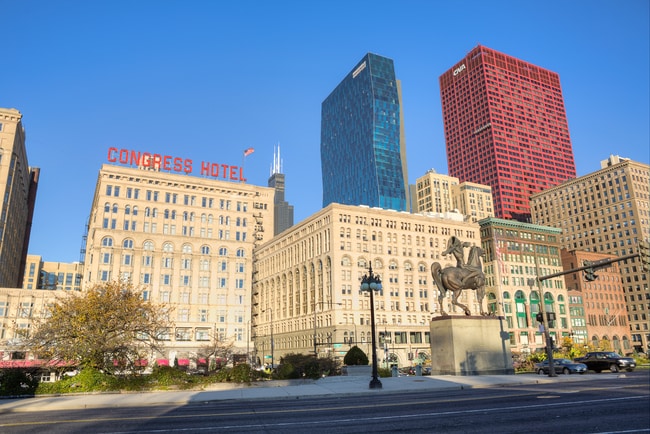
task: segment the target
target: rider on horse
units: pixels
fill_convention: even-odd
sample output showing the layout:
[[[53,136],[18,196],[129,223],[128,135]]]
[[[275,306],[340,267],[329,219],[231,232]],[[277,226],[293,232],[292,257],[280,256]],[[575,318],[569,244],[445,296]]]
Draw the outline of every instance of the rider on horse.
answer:
[[[465,287],[467,282],[471,279],[479,276],[483,274],[479,267],[477,267],[465,264],[464,259],[464,248],[472,245],[468,242],[461,242],[461,240],[455,236],[453,236],[448,240],[447,249],[442,253],[443,257],[451,253],[456,259],[458,268],[468,271],[468,274],[463,277],[460,283]]]

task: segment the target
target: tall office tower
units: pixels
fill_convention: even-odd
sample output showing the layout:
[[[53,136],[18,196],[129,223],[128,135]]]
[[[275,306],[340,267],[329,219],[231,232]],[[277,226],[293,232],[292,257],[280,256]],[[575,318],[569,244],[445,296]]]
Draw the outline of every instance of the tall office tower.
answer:
[[[402,211],[410,210],[402,112],[400,83],[396,78],[392,59],[368,53],[362,59],[325,100],[322,104],[321,135],[321,151],[323,206],[333,203],[352,205],[364,205]]]
[[[271,239],[273,230],[273,190],[267,187],[167,172],[159,170],[117,166],[105,164],[100,170],[89,218],[83,281],[83,288],[109,281],[131,282],[145,291],[144,296],[156,302],[166,303],[174,308],[173,315],[174,328],[161,331],[166,352],[158,355],[161,364],[178,357],[180,365],[189,363],[193,355],[216,337],[221,341],[232,343],[237,353],[245,354],[250,347],[251,333],[247,326],[250,322],[253,255],[255,243],[262,244]]]
[[[282,172],[282,161],[280,157],[280,145],[274,151],[274,157],[270,177],[268,181],[268,186],[275,189],[274,202],[274,235],[279,234],[293,225],[294,207],[285,201],[285,176]]]
[[[22,284],[28,247],[39,175],[40,169],[29,167],[27,157],[25,143],[25,132],[21,121],[22,115],[18,110],[0,108],[0,197],[2,201],[0,205],[0,287],[19,288]]]
[[[584,176],[568,181],[560,185],[533,195],[531,199],[532,218],[535,223],[558,227],[563,231],[560,240],[562,247],[570,251],[577,250],[609,254],[620,257],[638,253],[638,241],[650,239],[650,165],[615,156],[611,156],[601,163],[601,169]],[[619,263],[633,345],[636,350],[647,352],[650,348],[650,295],[648,273],[643,271],[641,260],[637,257]],[[608,284],[599,278],[594,283],[604,285]]]
[[[577,176],[560,82],[558,74],[479,45],[468,53],[466,57],[439,77],[449,176],[458,177],[461,182],[468,181],[491,186],[496,216],[500,218],[530,221],[529,199],[532,194],[559,184]]]
[[[436,173],[435,169],[430,169],[426,174],[416,180],[416,186],[417,198],[414,202],[417,207],[413,212],[433,212],[442,213],[455,210],[461,213],[466,219],[475,223],[484,218],[494,217],[491,188],[487,186],[468,182],[459,183],[458,178]]]

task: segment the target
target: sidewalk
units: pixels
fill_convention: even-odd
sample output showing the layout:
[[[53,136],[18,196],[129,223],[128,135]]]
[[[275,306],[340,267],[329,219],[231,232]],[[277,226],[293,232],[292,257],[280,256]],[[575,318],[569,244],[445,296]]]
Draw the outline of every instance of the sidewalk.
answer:
[[[333,395],[348,395],[375,393],[390,393],[401,392],[459,390],[464,389],[561,382],[594,381],[612,376],[594,375],[560,375],[556,377],[541,376],[532,374],[512,375],[454,376],[412,376],[381,378],[382,389],[369,389],[370,377],[360,376],[348,376],[328,377],[316,380],[283,380],[269,381],[247,385],[227,383],[216,383],[203,390],[146,392],[138,393],[111,393],[81,394],[12,399],[0,399],[0,414],[8,412],[46,411],[51,410],[163,405],[182,405],[224,400],[279,399]],[[625,373],[618,376],[624,377]]]

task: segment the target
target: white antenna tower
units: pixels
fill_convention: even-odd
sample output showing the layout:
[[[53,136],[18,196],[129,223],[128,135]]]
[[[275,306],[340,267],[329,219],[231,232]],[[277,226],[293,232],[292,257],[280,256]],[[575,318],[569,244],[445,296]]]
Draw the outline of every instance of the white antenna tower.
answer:
[[[276,148],[274,145],[274,153],[273,162],[271,167],[271,171],[270,175],[281,173],[282,173],[282,161],[280,157],[280,144],[278,143]]]

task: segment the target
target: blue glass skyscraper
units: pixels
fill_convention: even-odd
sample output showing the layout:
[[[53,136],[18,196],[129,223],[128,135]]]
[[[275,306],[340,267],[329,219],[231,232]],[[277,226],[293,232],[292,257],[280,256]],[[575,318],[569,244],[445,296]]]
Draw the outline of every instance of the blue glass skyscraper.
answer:
[[[321,134],[321,158],[324,207],[333,202],[350,205],[364,205],[409,212],[408,182],[404,138],[402,123],[400,82],[396,80],[393,61],[384,57],[368,53],[322,103]]]

